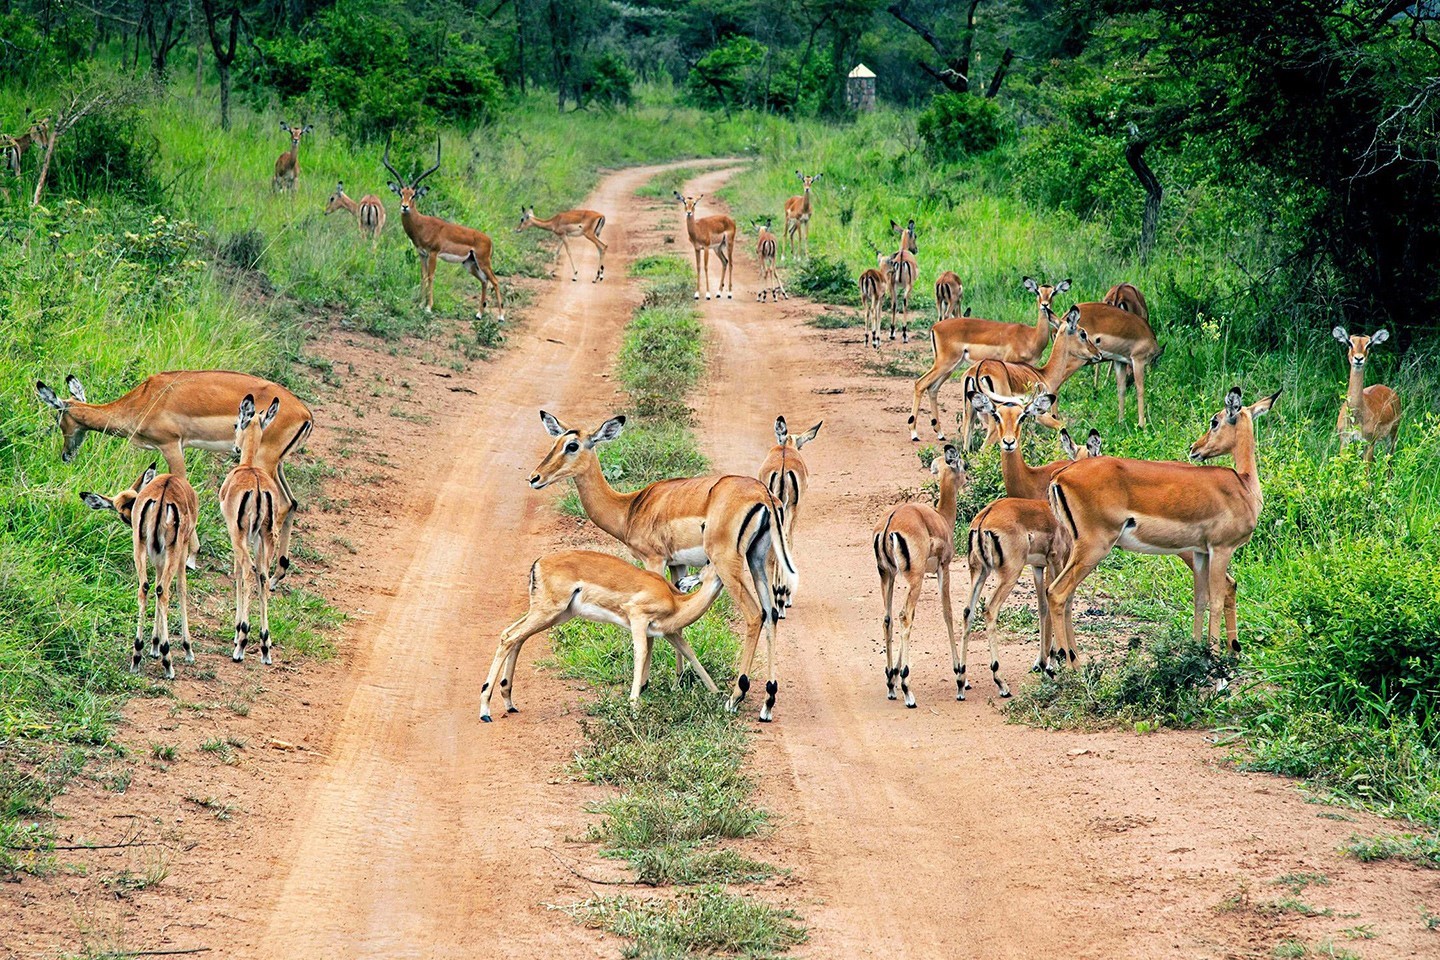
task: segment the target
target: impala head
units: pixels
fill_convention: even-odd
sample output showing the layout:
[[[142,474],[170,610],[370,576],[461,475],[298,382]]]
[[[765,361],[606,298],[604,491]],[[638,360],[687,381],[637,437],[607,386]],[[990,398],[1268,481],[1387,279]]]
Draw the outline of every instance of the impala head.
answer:
[[[782,446],[791,446],[798,451],[806,444],[814,439],[823,424],[823,419],[803,434],[793,436],[789,434],[787,423],[783,416],[778,416],[774,426],[777,443]]]
[[[1067,429],[1062,427],[1059,433],[1060,445],[1067,458],[1071,460],[1078,460],[1102,455],[1102,443],[1100,434],[1095,428],[1091,429],[1084,447],[1077,447]]]
[[[247,394],[240,403],[236,420],[233,453],[237,456],[241,456],[248,445],[258,445],[263,432],[271,423],[279,412],[280,402],[278,397],[274,398],[265,412],[257,417],[253,395]]]
[[[819,173],[812,176],[807,176],[797,169],[796,172],[797,178],[801,181],[804,192],[808,193],[815,182],[822,178],[823,174]]]
[[[1012,452],[1019,449],[1021,424],[1027,419],[1039,416],[1049,411],[1057,399],[1053,393],[1038,393],[1031,397],[1014,398],[997,395],[983,387],[977,388],[973,378],[967,377],[965,381],[966,395],[975,410],[985,417],[995,421],[999,427],[999,443],[1003,451]]]
[[[343,209],[343,198],[345,198],[345,192],[343,186],[343,181],[337,181],[337,185],[334,191],[327,201],[324,212],[326,216],[338,209]]]
[[[523,232],[535,219],[535,215],[533,206],[521,206],[521,217],[515,229],[516,232]]]
[[[692,197],[683,196],[678,191],[674,193],[674,199],[681,203],[684,209],[687,218],[694,218],[696,206],[703,197],[703,193]]]
[[[943,479],[948,475],[957,488],[964,484],[966,477],[966,469],[961,457],[960,451],[953,444],[946,444],[941,455],[934,458],[930,467],[932,474]]]
[[[1347,348],[1347,356],[1352,367],[1359,369],[1365,365],[1371,347],[1386,342],[1389,338],[1388,330],[1383,328],[1369,336],[1361,335],[1349,336],[1344,327],[1337,326],[1331,331],[1334,338]]]
[[[752,225],[756,228],[758,237],[762,238],[771,231],[773,218],[767,216],[763,218],[757,218],[752,221]]]
[[[1269,411],[1282,391],[1279,391],[1248,406],[1243,405],[1241,388],[1235,385],[1226,395],[1223,409],[1212,417],[1208,431],[1190,447],[1189,455],[1192,460],[1203,461],[1223,455],[1232,451],[1242,433],[1253,435],[1253,421]]]
[[[1055,336],[1057,348],[1064,340],[1070,350],[1074,351],[1086,364],[1098,362],[1102,359],[1099,347],[1099,337],[1092,338],[1084,328],[1079,326],[1080,312],[1078,305],[1073,305],[1059,321],[1054,321],[1053,312],[1050,315],[1055,325]]]
[[[93,510],[114,510],[128,527],[132,524],[133,507],[140,491],[156,477],[156,463],[152,462],[140,475],[133,486],[117,493],[112,499],[89,491],[80,493],[80,499]]]
[[[415,199],[424,197],[428,191],[428,187],[421,186],[422,181],[439,169],[441,158],[441,141],[437,136],[435,164],[408,183],[389,162],[388,155],[390,147],[389,137],[382,158],[382,163],[395,179],[388,183],[389,188],[399,197],[402,216],[413,211]]]
[[[1054,316],[1052,306],[1053,296],[1069,291],[1072,281],[1066,279],[1055,285],[1037,283],[1033,278],[1027,276],[1022,278],[1023,285],[1026,290],[1036,295],[1038,308],[1044,311],[1050,318],[1052,325],[1059,323]]]
[[[43,402],[58,412],[58,426],[63,438],[62,461],[66,463],[71,461],[83,442],[87,429],[81,424],[72,411],[72,406],[77,403],[83,405],[87,402],[85,392],[80,381],[72,375],[68,375],[65,381],[70,397],[66,398],[58,396],[54,390],[41,381],[36,381],[36,393]]]
[[[908,221],[907,225],[903,227],[892,219],[890,223],[891,232],[901,236],[901,249],[909,252],[913,255],[918,253],[916,242],[916,233],[915,222],[913,218]]]
[[[566,426],[543,409],[539,414],[546,431],[556,441],[528,481],[533,489],[540,490],[558,480],[577,475],[589,467],[596,456],[594,449],[597,444],[614,440],[621,435],[626,419],[623,415],[610,418],[589,434]]]
[[[280,128],[288,133],[290,137],[292,150],[297,148],[303,136],[311,132],[314,127],[308,123],[302,127],[298,126],[292,126],[284,121],[280,121]]]

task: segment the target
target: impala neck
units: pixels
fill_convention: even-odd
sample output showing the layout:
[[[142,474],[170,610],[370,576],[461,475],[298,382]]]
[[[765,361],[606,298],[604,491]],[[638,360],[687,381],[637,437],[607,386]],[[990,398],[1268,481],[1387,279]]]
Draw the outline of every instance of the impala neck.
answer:
[[[802,211],[800,212],[807,214],[811,212],[811,187],[807,186],[803,188],[802,205]]]
[[[1364,376],[1364,366],[1357,367],[1351,362],[1348,386],[1347,399],[1351,421],[1357,421],[1360,415],[1363,394]]]
[[[588,461],[583,471],[573,476],[576,489],[587,516],[606,533],[623,543],[627,542],[629,506],[637,494],[621,493],[613,489],[605,478],[598,458],[592,450],[588,456]]]
[[[66,405],[66,413],[84,429],[112,435],[130,436],[138,434],[140,421],[126,406],[121,406],[119,400],[106,404],[90,404],[71,399]]]
[[[1034,331],[1030,339],[1031,354],[1032,358],[1038,358],[1043,352],[1050,339],[1050,318],[1052,314],[1048,306],[1040,306],[1038,310],[1038,316]]]
[[[699,588],[693,593],[684,595],[677,605],[675,614],[670,620],[674,630],[681,630],[691,625],[707,611],[722,588],[722,582],[718,573],[712,567]]]
[[[1253,418],[1247,412],[1244,417],[1245,422],[1243,428],[1238,430],[1234,447],[1231,454],[1235,471],[1257,502],[1261,501],[1261,486],[1259,481],[1256,454],[1255,427]]]
[[[553,231],[555,227],[555,220],[559,215],[558,213],[549,218],[539,218],[532,215],[529,221],[530,225],[534,227]]]
[[[941,470],[939,482],[939,501],[936,510],[952,530],[955,524],[957,513],[957,487],[959,476],[959,471],[955,471],[946,466]]]
[[[1008,491],[1027,489],[1029,478],[1038,471],[1025,463],[1021,446],[1018,435],[1016,449],[1009,451],[1001,449],[1001,463],[1002,479],[1008,495],[1012,495]]]
[[[1042,379],[1052,392],[1058,392],[1061,385],[1086,364],[1085,359],[1078,355],[1073,341],[1067,336],[1057,336],[1049,358],[1045,364],[1039,368]]]

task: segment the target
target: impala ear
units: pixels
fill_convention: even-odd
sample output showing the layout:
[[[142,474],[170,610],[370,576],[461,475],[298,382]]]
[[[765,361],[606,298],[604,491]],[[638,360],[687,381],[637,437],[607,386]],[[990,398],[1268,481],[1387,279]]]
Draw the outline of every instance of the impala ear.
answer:
[[[261,426],[262,430],[268,428],[275,418],[279,411],[280,405],[280,400],[278,396],[274,398],[261,419]]]
[[[915,231],[915,222],[912,217],[908,222],[907,229],[913,234]]]
[[[1102,439],[1098,429],[1092,428],[1089,433],[1086,443],[1086,448],[1091,457],[1098,457],[1102,455]]]
[[[608,420],[599,427],[587,440],[587,446],[593,446],[599,443],[613,441],[621,435],[626,420],[625,416],[621,415]]]
[[[798,179],[803,181],[804,177],[803,173],[798,169],[795,172]]]
[[[67,375],[66,380],[66,385],[72,397],[82,403],[86,402],[86,396],[84,388],[80,381],[73,375]]]
[[[1383,328],[1374,333],[1371,338],[1371,345],[1376,345],[1386,342],[1389,338],[1389,334],[1387,329]]]
[[[552,437],[560,437],[569,430],[557,418],[542,409],[540,412],[540,418],[548,434]]]
[[[101,495],[86,491],[79,494],[81,500],[92,510],[111,510],[115,509],[115,504],[111,499]]]
[[[946,444],[943,451],[945,463],[952,469],[959,469],[961,466],[961,458],[959,450],[953,444]]]
[[[66,410],[66,402],[56,395],[52,388],[51,388],[42,381],[36,381],[36,392],[38,396],[45,404],[62,413]]]
[[[816,173],[812,178],[812,182],[817,181],[823,177],[823,173]]]
[[[302,130],[302,134],[306,134],[310,133],[313,129],[313,125],[307,123]]]
[[[1249,409],[1252,419],[1256,419],[1268,413],[1283,390],[1283,387],[1273,394],[1251,405]]]
[[[964,309],[963,316],[966,317],[971,317],[972,313],[972,308],[968,306]]]
[[[683,203],[685,198],[677,191],[673,191],[674,199]]]
[[[900,226],[895,220],[891,219],[890,222],[890,228],[892,232],[900,232]]]
[[[1336,325],[1332,330],[1332,336],[1340,343],[1348,347],[1350,344],[1348,333],[1344,327]]]
[[[1077,304],[1072,306],[1063,318],[1067,329],[1067,333],[1073,335],[1077,332],[1080,315],[1080,310]]]
[[[784,445],[788,437],[788,426],[783,416],[777,416],[774,426],[774,429],[778,444]]]
[[[396,194],[399,195],[401,191],[400,185],[393,181],[389,181],[388,186],[391,191]]]
[[[141,474],[134,485],[133,490],[137,493],[154,480],[157,474],[157,464],[153,461]]]
[[[985,392],[975,389],[973,378],[966,377],[966,396],[970,401],[973,408],[978,412],[986,416],[995,416],[995,407],[993,401]]]
[[[1038,284],[1034,279],[1028,276],[1022,277],[1022,284],[1025,289],[1030,292],[1038,295]]]
[[[291,131],[290,125],[286,122],[282,120],[279,124],[279,128],[287,132]]]
[[[1056,401],[1056,395],[1047,393],[1038,395],[1029,402],[1024,410],[1025,416],[1037,416],[1046,413],[1053,405]]]
[[[1237,422],[1239,413],[1242,408],[1242,392],[1240,386],[1234,386],[1227,394],[1225,398],[1225,411],[1228,421],[1232,425]]]
[[[795,445],[797,450],[801,449],[807,443],[815,439],[824,421],[820,421],[806,432],[795,438]]]
[[[239,406],[236,426],[237,430],[244,430],[253,418],[255,414],[254,398],[252,394],[247,394],[242,400]]]
[[[1071,286],[1071,280],[1068,278],[1059,283],[1055,288],[1055,293],[1063,293],[1069,290]]]
[[[1079,452],[1078,448],[1069,434],[1067,429],[1062,427],[1059,433],[1060,444],[1062,451],[1068,459],[1073,460],[1077,458]]]
[[[428,194],[429,190],[429,185],[422,185],[416,190],[414,194],[416,198],[422,198]]]

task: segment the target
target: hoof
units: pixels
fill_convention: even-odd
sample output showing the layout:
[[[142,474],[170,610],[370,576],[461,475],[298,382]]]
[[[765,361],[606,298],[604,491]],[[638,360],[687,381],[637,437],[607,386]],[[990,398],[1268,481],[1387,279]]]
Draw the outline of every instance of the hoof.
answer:
[[[1011,698],[1012,694],[1008,689],[1000,692],[1000,698],[1005,699]]]
[[[272,658],[268,656],[262,656],[262,663],[267,666],[273,664]]]
[[[518,708],[513,706],[509,706],[511,707],[507,707],[506,712],[508,714],[519,713]]]
[[[244,654],[236,654],[232,653],[232,661],[238,663],[243,662],[244,658]]]
[[[892,701],[897,699],[897,696],[894,691],[887,692],[887,699]]]
[[[907,709],[916,709],[918,705],[917,703],[907,703],[906,705]]]
[[[957,701],[962,702],[966,700],[966,699],[963,693],[957,693],[956,698]]]
[[[488,714],[482,714],[480,718],[482,722],[489,723],[493,722],[492,717]]]

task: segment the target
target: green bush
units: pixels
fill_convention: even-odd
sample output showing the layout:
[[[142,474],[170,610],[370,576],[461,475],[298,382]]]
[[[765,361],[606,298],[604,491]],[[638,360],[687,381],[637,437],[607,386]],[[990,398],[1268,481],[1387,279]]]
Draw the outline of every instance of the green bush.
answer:
[[[1010,131],[1009,125],[999,105],[994,99],[968,95],[943,93],[935,96],[930,105],[917,119],[917,132],[925,143],[927,155],[934,162],[952,162],[994,149],[1008,138]]]
[[[594,103],[609,109],[631,106],[633,99],[633,86],[637,79],[636,75],[620,55],[608,53],[595,58],[589,63],[580,83],[580,101],[582,105]]]
[[[471,126],[486,121],[498,110],[505,92],[489,54],[481,45],[417,14],[395,0],[343,0],[311,21],[299,38],[256,39],[257,56],[246,61],[240,80],[253,101],[263,104],[272,97],[334,114],[341,130],[353,140],[366,141],[398,128],[422,127],[445,121]]]
[[[843,260],[814,256],[803,264],[798,275],[791,280],[791,288],[799,294],[824,302],[856,306],[859,302],[858,271],[854,272]]]
[[[84,118],[57,141],[50,172],[55,192],[74,197],[102,197],[120,195],[139,202],[157,202],[163,189],[154,165],[159,154],[159,142],[148,130],[138,111],[130,108],[99,111]]]

